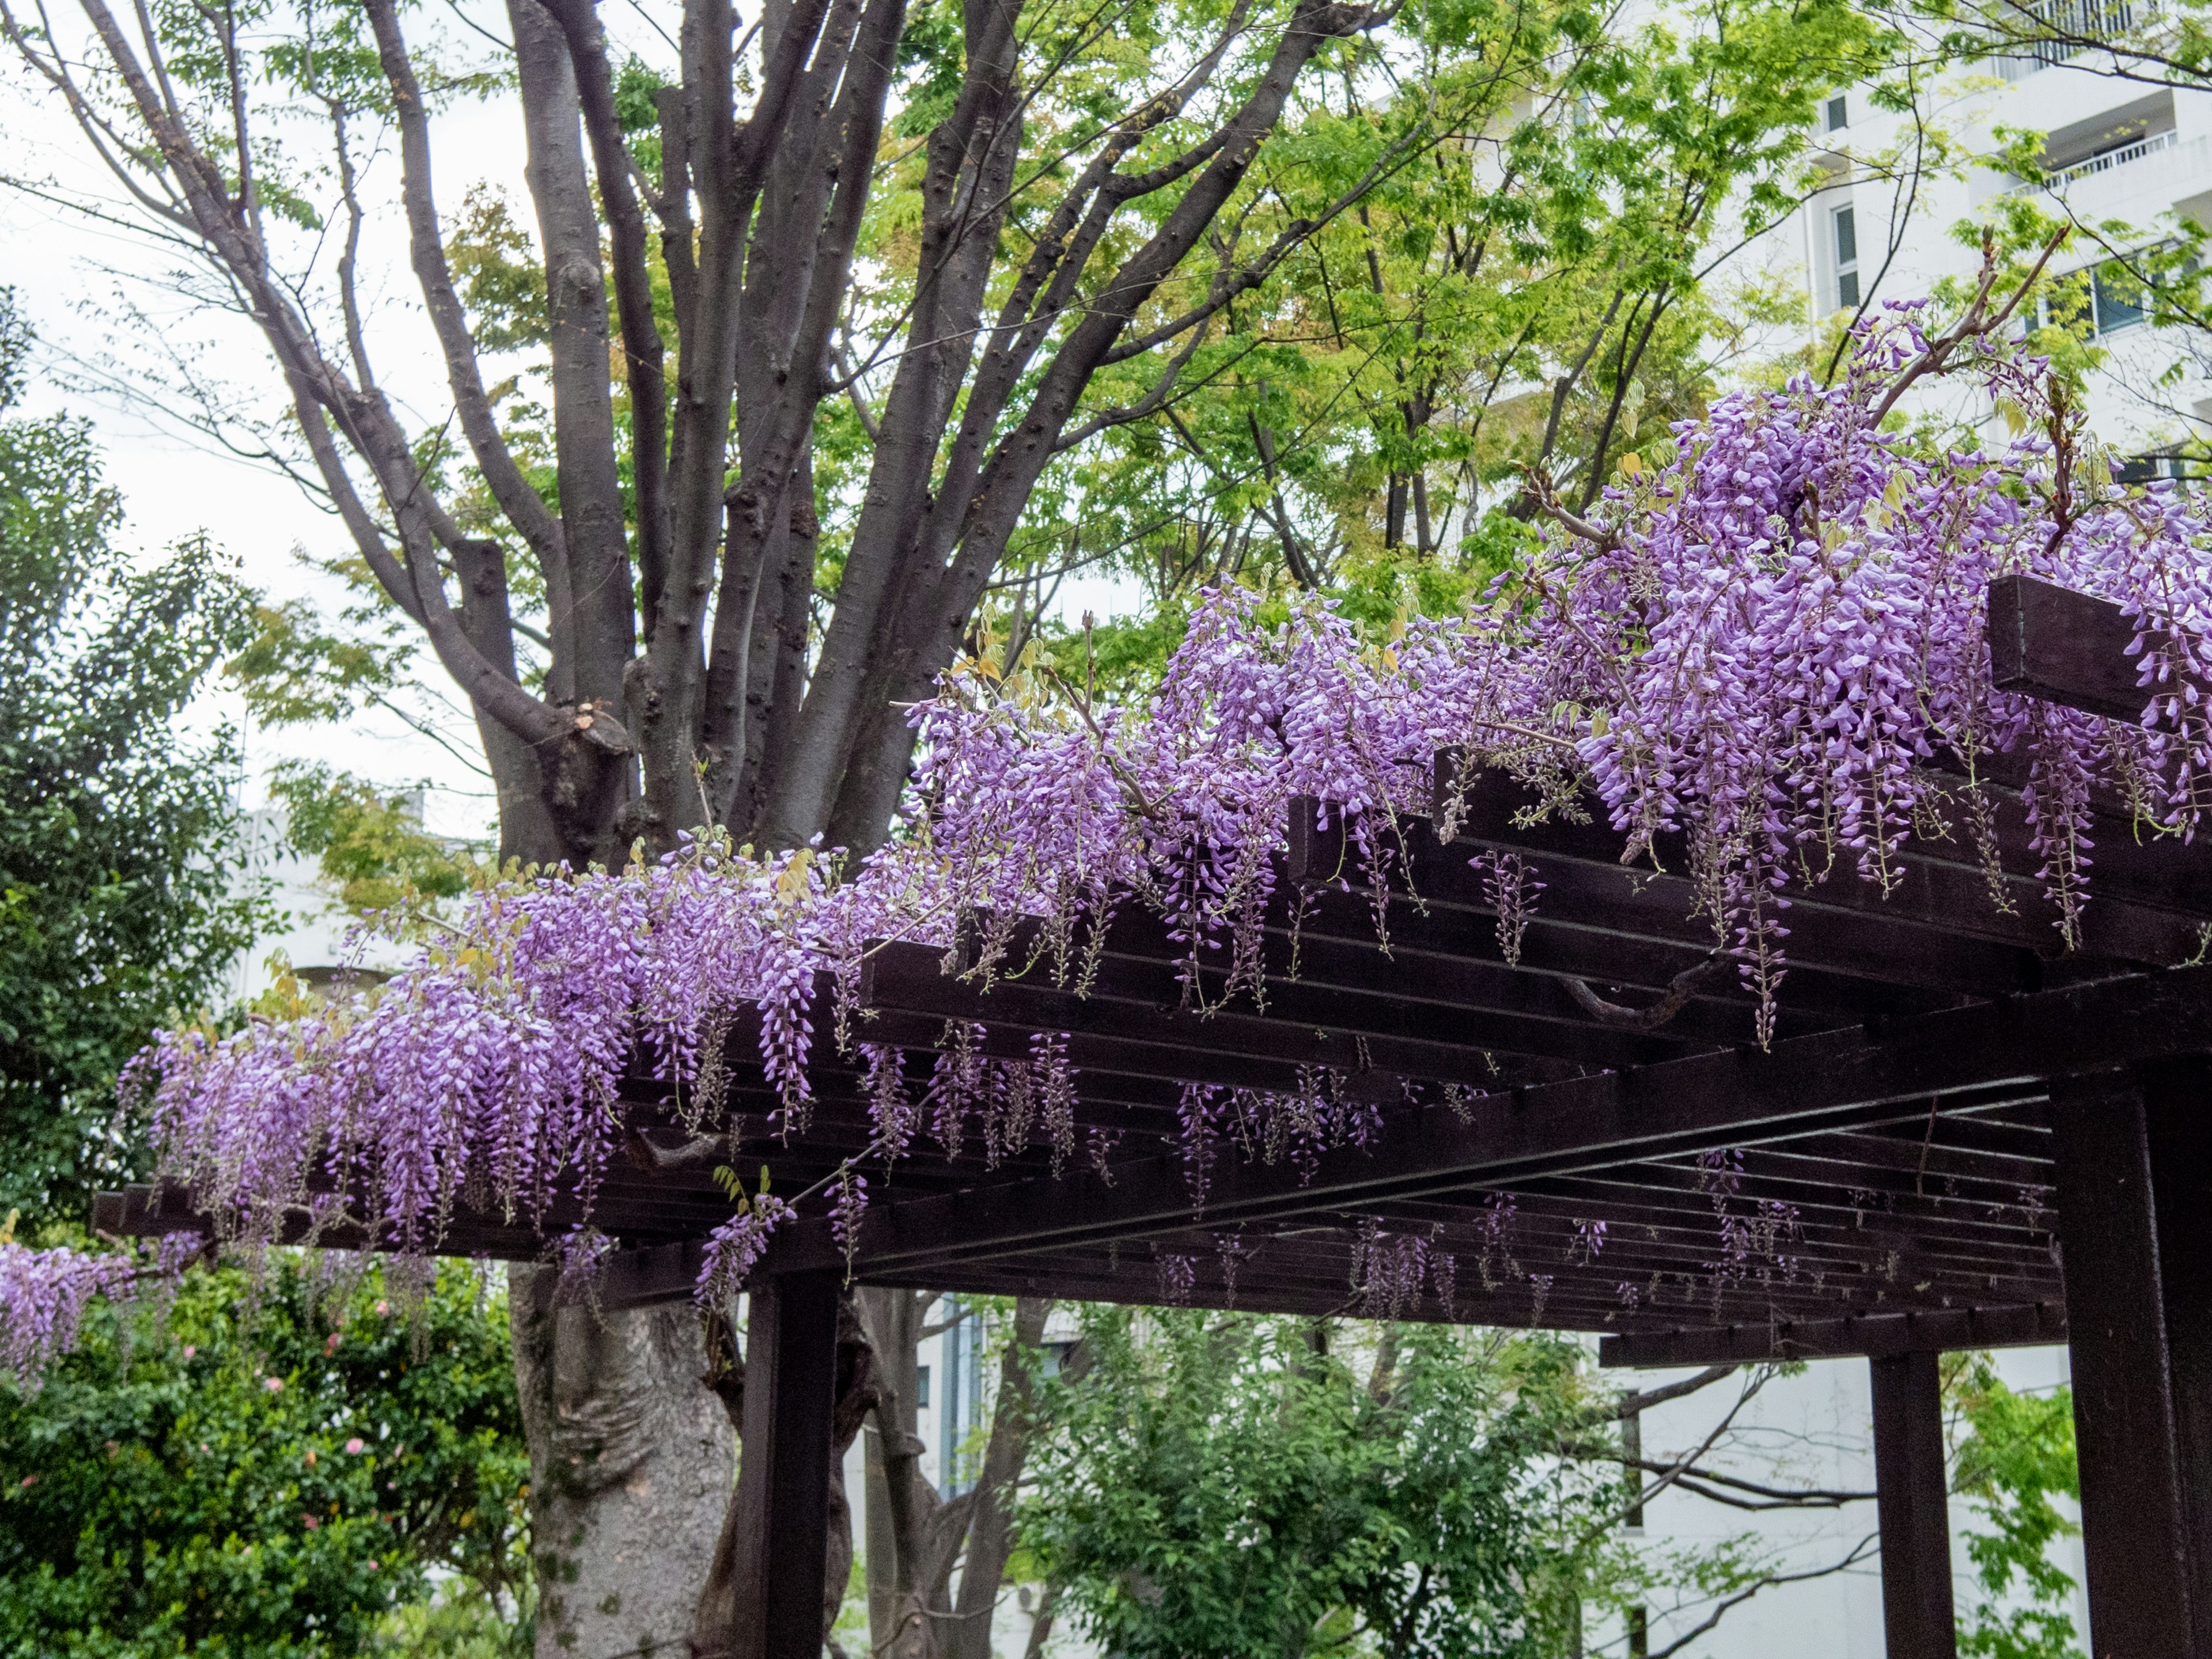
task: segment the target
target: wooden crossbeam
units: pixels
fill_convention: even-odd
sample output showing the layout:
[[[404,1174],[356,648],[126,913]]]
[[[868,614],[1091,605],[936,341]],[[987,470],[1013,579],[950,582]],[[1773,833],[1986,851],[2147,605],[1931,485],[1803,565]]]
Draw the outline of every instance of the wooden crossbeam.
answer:
[[[2027,1304],[1870,1314],[1826,1320],[1805,1320],[1644,1331],[1607,1336],[1600,1342],[1600,1364],[1607,1367],[1666,1368],[1771,1359],[1893,1356],[1908,1352],[2050,1345],[2067,1341],[2068,1327],[2063,1298]]]
[[[942,951],[927,945],[891,943],[873,949],[864,968],[860,995],[865,1005],[1027,1031],[1055,1030],[1139,1042],[1180,1054],[1232,1055],[1287,1065],[1327,1066],[1348,1076],[1377,1073],[1483,1086],[1495,1076],[1485,1053],[1564,1059],[1590,1066],[1637,1065],[1681,1052],[1680,1042],[1572,1022],[1474,1009],[1449,1010],[1375,996],[1292,985],[1270,987],[1268,1014],[1255,1014],[1247,1005],[1206,1012],[1181,1006],[1180,989],[1166,965],[1103,964],[1085,994],[1024,980],[976,984],[942,972]]]
[[[1589,1031],[1593,1018],[1570,992],[1565,979],[1594,980],[1617,996],[1627,987],[1663,991],[1680,973],[1699,967],[1704,957],[1687,951],[1623,964],[1623,951],[1603,939],[1569,972],[1524,960],[1516,966],[1498,959],[1493,921],[1458,910],[1422,915],[1402,900],[1389,914],[1389,948],[1378,940],[1371,908],[1363,896],[1352,916],[1315,915],[1342,894],[1313,895],[1293,924],[1280,900],[1271,905],[1259,936],[1258,958],[1266,976],[1267,1012],[1297,1024],[1345,1024],[1348,1029],[1387,1030],[1437,1012],[1502,1015]],[[1671,1050],[1753,1041],[1754,1006],[1729,971],[1715,971],[1656,1036]],[[1084,958],[1188,975],[1193,951],[1162,919],[1138,906],[1118,907],[1100,937],[1082,939]],[[992,965],[995,973],[1047,984],[1057,970],[1056,960],[1043,955],[1044,924],[1026,918],[1010,926]],[[1207,1003],[1254,1009],[1249,988],[1227,1000],[1228,951],[1202,948],[1197,954],[1197,980]],[[1850,1017],[1800,1018],[1793,1007],[1782,1017],[1790,1035],[1853,1021]],[[1359,1018],[1308,1019],[1300,1008],[1317,1005],[1327,1013],[1344,996]],[[1148,1000],[1179,1001],[1180,979],[1156,980]],[[1522,1027],[1528,1041],[1570,1048],[1558,1030]],[[969,929],[962,961],[971,967],[983,960],[976,929]],[[1365,1006],[1379,997],[1393,1006],[1386,1019]],[[1596,1052],[1585,1048],[1568,1056],[1595,1060]],[[1115,994],[1109,981],[1091,994]]]
[[[1531,977],[1577,978],[1595,986],[1662,992],[1681,974],[1707,960],[1715,942],[1710,928],[1681,930],[1666,938],[1650,938],[1567,923],[1547,915],[1541,902],[1520,941],[1516,972]],[[1959,988],[1923,988],[1840,974],[1801,960],[1795,963],[1777,999],[1784,1024],[1801,1012],[1808,1022],[1801,1030],[1889,1014],[1921,1012],[1955,1000]],[[1413,963],[1448,959],[1504,966],[1493,913],[1483,906],[1415,905],[1401,894],[1392,901],[1387,915],[1391,956]],[[1335,941],[1352,951],[1380,956],[1370,896],[1363,891],[1309,886],[1296,890],[1296,931],[1299,939]],[[1286,864],[1265,920],[1270,933],[1287,939],[1292,929],[1292,896]],[[1694,1004],[1740,1011],[1746,1000],[1742,989],[1718,975],[1698,988]],[[1133,929],[1150,919],[1139,911],[1127,911]]]
[[[1615,1238],[1641,1237],[1648,1228],[1697,1237],[1710,1250],[1722,1212],[1693,1188],[1667,1179],[1686,1172],[1644,1163],[1577,1177],[1554,1177],[1515,1188],[1515,1197],[1525,1214],[1539,1205],[1553,1215],[1603,1220],[1616,1228]],[[1949,1249],[1965,1261],[2020,1265],[2049,1261],[2047,1238],[2020,1224],[2000,1225],[1942,1213],[1926,1204],[1914,1216],[1876,1212],[1858,1219],[1826,1207],[1807,1210],[1792,1204],[1800,1244],[1785,1247],[1794,1251],[1825,1244],[1838,1255],[1861,1260],[1893,1248]],[[1759,1197],[1749,1192],[1729,1211],[1740,1221],[1758,1219]]]
[[[1995,687],[2128,722],[2140,720],[2151,692],[2139,684],[2138,661],[2127,650],[2139,631],[2117,605],[2023,575],[2000,576],[1989,585],[1987,634]]]
[[[2039,1211],[2023,1200],[2018,1187],[1984,1182],[1970,1189],[1961,1182],[1954,1191],[1942,1181],[1920,1181],[1890,1171],[1845,1170],[1820,1161],[1790,1158],[1784,1142],[1741,1151],[1744,1170],[1740,1189],[1747,1201],[1771,1200],[1793,1206],[1806,1214],[1856,1226],[1925,1224],[1935,1227],[2047,1239],[2051,1213],[2047,1201]],[[1648,1192],[1686,1194],[1694,1189],[1692,1172],[1685,1162],[1642,1164],[1574,1178],[1603,1191],[1624,1184]]]
[[[1817,885],[1794,878],[1784,885],[1790,957],[1842,972],[1985,994],[2040,983],[2032,959],[2060,955],[2064,943],[2040,879],[2009,873],[2001,881],[2010,910],[1995,903],[1989,874],[1966,855],[1914,842],[1893,858],[1888,888],[1862,879],[1848,860]],[[1433,833],[1409,827],[1406,844],[1414,854],[1416,889],[1445,903],[1484,903],[1465,854],[1499,848],[1523,854],[1548,886],[1534,908],[1540,915],[1636,886],[1636,901],[1624,913],[1620,931],[1711,939],[1691,880],[1620,866],[1621,836],[1604,823],[1517,822],[1535,802],[1521,784],[1493,771],[1459,782],[1456,756],[1447,750],[1435,763],[1433,822],[1443,823],[1446,802],[1456,797],[1460,857],[1436,846]],[[2092,923],[2085,908],[2079,924],[2084,952],[2127,962],[2167,965],[2192,958],[2201,947],[2200,917],[2122,888],[2099,896],[2101,915]],[[1306,819],[1310,867],[1324,872],[1346,866],[1341,829],[1313,827]],[[1687,844],[1680,836],[1661,836],[1660,861],[1671,872],[1690,868]],[[1292,860],[1300,856],[1298,819],[1294,817]]]
[[[1800,1280],[1793,1285],[1748,1278],[1715,1285],[1710,1274],[1668,1275],[1663,1305],[1626,1306],[1616,1288],[1620,1273],[1607,1268],[1523,1262],[1518,1273],[1498,1269],[1486,1285],[1469,1255],[1462,1252],[1455,1305],[1449,1315],[1431,1292],[1389,1314],[1408,1321],[1527,1326],[1616,1334],[1697,1326],[1766,1330],[1778,1322],[1802,1325],[1829,1320],[1858,1297],[1870,1317],[1887,1317],[1896,1302],[1878,1305],[1879,1290]],[[1111,1302],[1155,1304],[1167,1299],[1158,1286],[1159,1257],[1181,1255],[1193,1273],[1187,1300],[1195,1306],[1357,1316],[1367,1304],[1347,1277],[1348,1250],[1292,1256],[1279,1242],[1263,1241],[1258,1256],[1242,1264],[1231,1290],[1209,1237],[1159,1238],[1158,1254],[1127,1247],[1117,1257],[1102,1249],[1048,1251],[1026,1255],[939,1263],[869,1274],[871,1284],[994,1294],[1043,1294]],[[2056,1281],[2005,1287],[2004,1297],[1984,1298],[1980,1305],[2023,1305],[2058,1300]]]
[[[1613,848],[1571,852],[1585,833],[1579,826],[1516,826],[1502,781],[1494,814],[1462,828],[1458,842],[1441,847],[1429,819],[1407,818],[1400,824],[1413,890],[1429,905],[1492,914],[1483,877],[1469,866],[1469,857],[1489,849],[1524,854],[1545,886],[1534,910],[1549,924],[1711,950],[1718,941],[1693,883],[1681,876],[1625,866],[1619,862],[1617,837],[1599,832]],[[1866,908],[1854,878],[1837,890],[1853,902],[1842,905],[1796,899],[1787,914],[1790,957],[1833,973],[1953,993],[1991,995],[2034,988],[2041,982],[2035,947],[2019,917],[1994,924],[2018,939],[1989,938],[1992,910],[1984,893],[1972,908],[1959,896],[1957,914],[1974,918],[1972,928],[1945,929],[1899,910],[1893,913]],[[1288,866],[1295,879],[1316,883],[1334,880],[1356,869],[1340,826],[1317,827],[1294,801]],[[2194,951],[2196,934],[2188,929],[2189,944],[2172,958],[2179,961]]]
[[[1539,1176],[1912,1118],[1948,1091],[2212,1047],[2212,966],[2115,979],[1899,1020],[1879,1041],[1859,1030],[1822,1033],[1778,1045],[1771,1054],[1732,1050],[1524,1089],[1481,1102],[1466,1124],[1439,1105],[1396,1113],[1371,1146],[1330,1152],[1313,1172],[1223,1160],[1207,1209],[1224,1224],[1474,1188],[1510,1185]],[[1011,1184],[872,1209],[861,1225],[860,1257],[886,1267],[1169,1231],[1188,1214],[1189,1199],[1180,1160],[1163,1156],[1117,1167],[1110,1181],[1091,1173]],[[794,1267],[826,1265],[834,1249],[824,1222],[789,1228],[771,1250]]]

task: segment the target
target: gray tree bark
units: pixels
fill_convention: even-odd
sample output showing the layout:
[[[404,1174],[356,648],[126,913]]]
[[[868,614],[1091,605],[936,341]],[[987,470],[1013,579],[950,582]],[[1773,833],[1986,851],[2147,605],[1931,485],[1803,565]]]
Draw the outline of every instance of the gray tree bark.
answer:
[[[600,1315],[586,1305],[556,1306],[556,1269],[519,1264],[509,1268],[510,1306],[518,1386],[532,1459],[531,1511],[533,1563],[538,1589],[535,1650],[539,1659],[678,1659],[688,1652],[693,1618],[734,1482],[737,1443],[722,1401],[706,1382],[708,1364],[696,1313],[688,1304]]]
[[[923,1443],[915,1432],[919,1346],[923,1338],[922,1315],[935,1297],[927,1291],[865,1289],[859,1293],[860,1310],[876,1356],[875,1427],[867,1470],[869,1611],[872,1649],[890,1659],[990,1659],[993,1617],[1012,1547],[1012,1500],[1036,1426],[1028,1372],[1052,1304],[1047,1298],[1018,1298],[981,1470],[974,1487],[945,1501],[921,1473]],[[957,1570],[960,1581],[957,1599],[951,1586]]]

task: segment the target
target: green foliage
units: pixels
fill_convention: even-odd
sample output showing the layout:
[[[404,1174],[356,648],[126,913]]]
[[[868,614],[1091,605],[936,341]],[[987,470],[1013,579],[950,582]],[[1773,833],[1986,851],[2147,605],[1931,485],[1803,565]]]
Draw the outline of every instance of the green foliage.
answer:
[[[1149,606],[1110,642],[1126,672],[1101,684],[1139,690],[1180,636],[1179,613],[1199,587],[1225,581],[1318,585],[1380,635],[1402,615],[1450,615],[1527,544],[1523,472],[1542,471],[1571,501],[1593,496],[1628,452],[1705,406],[1721,357],[1741,353],[1748,324],[1802,314],[1802,295],[1707,289],[1723,214],[1740,210],[1748,235],[1792,212],[1805,181],[1818,103],[1838,82],[1881,73],[1894,39],[1843,0],[1711,0],[1662,8],[1635,27],[1574,0],[1535,6],[1432,0],[1400,14],[1399,73],[1368,79],[1348,64],[1271,148],[1224,266],[1300,221],[1322,226],[1194,342],[1174,396],[1143,418],[1163,368],[1156,353],[1108,368],[1086,396],[1108,423],[1049,468],[1008,551],[1009,575],[1030,570],[1041,596],[1063,566],[1103,568],[1142,581]],[[1045,647],[1064,674],[1079,641],[1057,635]],[[1373,187],[1353,211],[1338,210],[1345,191],[1374,173]],[[1157,301],[1155,324],[1188,302],[1181,289]],[[1109,655],[1103,629],[1089,642],[1094,662]]]
[[[414,643],[401,635],[398,622],[388,616],[356,618],[353,632],[334,632],[309,602],[298,599],[254,607],[254,634],[225,666],[226,674],[243,690],[251,713],[266,726],[343,720],[367,701],[384,696],[401,684],[415,654]]]
[[[1972,1659],[2081,1659],[2071,1614],[2075,1585],[2049,1557],[2052,1543],[2079,1530],[2051,1501],[2055,1495],[2079,1501],[2071,1391],[2063,1387],[2046,1395],[2016,1394],[1998,1379],[1988,1354],[1966,1355],[1948,1385],[1965,1433],[1957,1445],[1953,1479],[1954,1491],[1970,1499],[1985,1528],[1968,1528],[1963,1538],[1981,1598],[1960,1622],[1960,1652]]]
[[[547,337],[548,301],[544,264],[503,191],[480,183],[470,189],[448,231],[446,252],[459,294],[471,313],[474,337],[483,349],[501,352],[544,345]]]
[[[428,833],[405,795],[386,793],[365,781],[318,763],[288,761],[273,769],[270,793],[285,808],[289,841],[296,852],[318,860],[322,876],[347,909],[357,915],[377,914],[397,920],[434,912],[438,902],[456,897],[495,872],[471,847]]]
[[[1019,1534],[1037,1570],[1061,1586],[1062,1605],[1103,1650],[1139,1659],[1241,1659],[1300,1655],[1524,1656],[1576,1650],[1585,1603],[1603,1604],[1638,1576],[1609,1539],[1625,1498],[1619,1466],[1563,1455],[1570,1444],[1600,1443],[1603,1410],[1585,1383],[1571,1343],[1425,1326],[1401,1329],[1212,1314],[1094,1310],[1085,1331],[1092,1363],[1079,1382],[1043,1385],[1053,1427],[1032,1454]]]
[[[526,1595],[526,1495],[528,1468],[507,1351],[502,1291],[464,1268],[447,1268],[412,1318],[378,1273],[325,1307],[308,1263],[279,1258],[257,1286],[238,1268],[191,1273],[162,1330],[149,1313],[100,1305],[88,1318],[85,1342],[31,1395],[0,1382],[0,1654],[12,1659],[161,1659],[192,1651],[239,1659],[289,1659],[401,1651],[486,1659],[530,1651],[516,1597]]]
[[[228,728],[194,745],[174,723],[218,663],[244,644],[252,623],[251,598],[204,540],[186,541],[161,559],[134,565],[109,544],[120,514],[82,422],[7,416],[0,402],[0,1210],[82,1215],[90,1187],[129,1168],[133,1149],[111,1139],[112,1085],[119,1065],[177,1010],[195,1011],[217,993],[224,973],[269,916],[265,899],[241,879],[246,854],[231,791],[239,757]],[[28,336],[0,293],[0,389],[20,388]]]

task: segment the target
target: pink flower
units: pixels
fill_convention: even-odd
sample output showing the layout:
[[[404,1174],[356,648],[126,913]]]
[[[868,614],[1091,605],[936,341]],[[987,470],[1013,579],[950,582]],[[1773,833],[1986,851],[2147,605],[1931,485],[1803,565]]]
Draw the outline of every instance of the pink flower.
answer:
[[[374,1305],[374,1313],[380,1316],[387,1315],[389,1311],[389,1304],[386,1300],[380,1299]]]
[[[282,1378],[274,1376],[264,1378],[264,1387],[271,1395],[281,1392],[284,1385]]]
[[[188,1361],[193,1358],[196,1354],[196,1345],[188,1344],[184,1346],[182,1352],[183,1358]]]
[[[304,1527],[307,1529],[312,1531],[319,1528],[320,1523],[318,1518],[311,1515],[303,1514],[301,1518]]]
[[[31,1474],[23,1478],[20,1483],[21,1487],[27,1488],[37,1484],[40,1478],[38,1474]]]
[[[349,1455],[359,1455],[366,1449],[364,1441],[357,1437],[349,1438],[343,1448],[344,1453]]]

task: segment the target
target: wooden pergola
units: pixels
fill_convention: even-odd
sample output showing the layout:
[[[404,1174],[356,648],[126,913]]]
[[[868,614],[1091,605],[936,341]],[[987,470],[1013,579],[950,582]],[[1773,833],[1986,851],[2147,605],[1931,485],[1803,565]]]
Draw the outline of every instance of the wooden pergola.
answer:
[[[1266,996],[1223,1000],[1222,969],[1200,969],[1197,1007],[1183,982],[1189,947],[1134,902],[1115,908],[1081,992],[1018,973],[1029,939],[1018,927],[1005,974],[969,974],[975,949],[888,944],[867,958],[857,1036],[926,1060],[959,1021],[984,1054],[1019,1060],[1038,1033],[1065,1033],[1090,1140],[1059,1174],[1042,1139],[956,1162],[918,1146],[877,1188],[848,1257],[825,1218],[788,1223],[752,1277],[739,1502],[754,1508],[750,1655],[806,1659],[819,1655],[838,1293],[848,1277],[869,1284],[1314,1314],[1375,1312],[1361,1266],[1408,1241],[1461,1264],[1449,1306],[1432,1288],[1388,1308],[1390,1316],[1599,1333],[1604,1364],[1650,1366],[1858,1355],[1871,1363],[1887,1647],[1893,1659],[1955,1653],[1936,1355],[1945,1350],[2066,1341],[2071,1347],[2094,1651],[2141,1659],[2212,1654],[2212,1270],[2189,1217],[2212,1214],[2212,849],[2142,836],[2118,802],[2098,805],[2093,889],[2075,951],[2063,951],[2013,773],[1988,787],[1994,848],[1915,839],[1887,896],[1850,874],[1789,891],[1789,962],[1769,1045],[1686,879],[1622,866],[1620,838],[1601,824],[1525,823],[1519,787],[1495,775],[1461,779],[1443,757],[1437,787],[1457,798],[1449,843],[1422,817],[1394,825],[1407,856],[1380,946],[1371,893],[1344,884],[1346,827],[1321,802],[1294,805],[1265,932]],[[593,1219],[621,1242],[601,1284],[609,1307],[690,1297],[707,1235],[732,1209],[709,1174],[730,1141],[693,1142],[654,1081],[626,1090],[630,1158],[599,1190]],[[1990,636],[1997,685],[2123,720],[2141,711],[2129,624],[2115,607],[2015,577],[1992,586]],[[751,1030],[728,1046],[738,1129],[787,1191],[868,1149],[873,1133],[860,1060],[817,1036],[811,1124],[782,1139]],[[1369,1143],[1299,1156],[1238,1137],[1233,1105],[1198,1201],[1177,1114],[1188,1084],[1381,1106]],[[98,1224],[123,1234],[201,1227],[188,1192],[150,1186],[102,1197]],[[1523,932],[1506,938],[1470,857],[1518,853],[1545,886]],[[538,1234],[464,1212],[442,1246],[452,1254],[534,1258]]]

